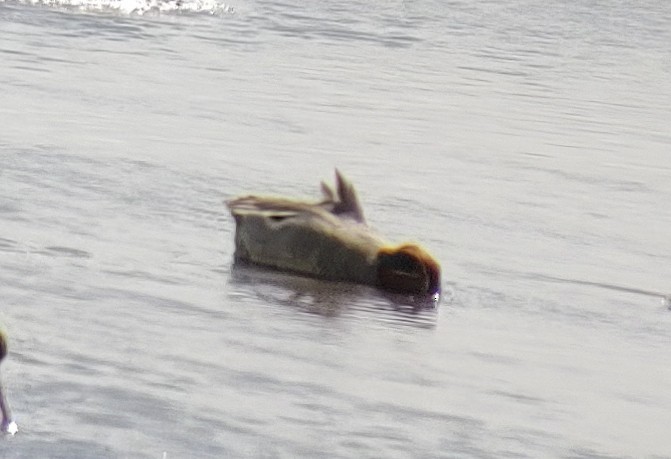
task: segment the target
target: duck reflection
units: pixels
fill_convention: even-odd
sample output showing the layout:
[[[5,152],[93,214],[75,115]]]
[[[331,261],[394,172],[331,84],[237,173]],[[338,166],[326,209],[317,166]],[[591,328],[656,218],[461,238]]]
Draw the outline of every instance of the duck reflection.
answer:
[[[387,320],[424,327],[435,324],[440,297],[435,296],[399,294],[382,291],[373,287],[343,282],[335,283],[294,274],[260,266],[241,260],[236,260],[231,267],[230,283],[234,288],[235,294],[257,299],[269,303],[280,304],[309,313],[329,317],[336,317],[344,315],[357,316],[375,315]]]

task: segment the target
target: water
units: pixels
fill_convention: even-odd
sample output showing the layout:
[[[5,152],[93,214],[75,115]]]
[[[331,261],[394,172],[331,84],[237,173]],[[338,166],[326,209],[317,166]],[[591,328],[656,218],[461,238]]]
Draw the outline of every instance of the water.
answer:
[[[197,458],[216,457],[553,457],[570,458],[671,457],[671,355],[668,351],[671,313],[662,296],[670,293],[671,155],[671,6],[664,2],[548,2],[515,0],[500,2],[273,2],[254,0],[229,4],[200,2],[85,2],[0,3],[0,320],[10,337],[10,354],[1,371],[21,431],[0,441],[0,456],[8,458],[59,457]],[[443,263],[445,297],[437,309],[415,307],[411,301],[359,286],[331,284],[232,264],[233,226],[222,200],[249,191],[315,197],[319,180],[330,179],[336,165],[357,184],[369,222],[393,241],[418,240]]]

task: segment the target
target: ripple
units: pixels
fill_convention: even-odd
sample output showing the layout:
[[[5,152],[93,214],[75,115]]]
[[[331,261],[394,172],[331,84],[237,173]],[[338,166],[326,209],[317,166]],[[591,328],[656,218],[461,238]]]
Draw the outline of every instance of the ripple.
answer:
[[[57,256],[61,256],[75,258],[89,258],[92,256],[89,252],[82,250],[69,247],[59,246],[48,246],[41,252],[37,252],[43,254]]]
[[[295,275],[245,263],[235,263],[231,269],[230,282],[234,289],[230,294],[247,298],[255,298],[270,304],[279,304],[308,313],[329,317],[351,317],[361,321],[372,318],[391,324],[416,326],[421,328],[434,327],[437,317],[437,305],[434,299],[386,293],[372,287],[341,282],[331,282]]]

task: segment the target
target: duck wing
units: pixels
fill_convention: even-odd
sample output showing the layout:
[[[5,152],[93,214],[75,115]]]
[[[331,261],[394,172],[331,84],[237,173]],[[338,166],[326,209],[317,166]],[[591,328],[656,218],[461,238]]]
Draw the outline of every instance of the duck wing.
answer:
[[[325,211],[318,205],[301,201],[277,197],[248,195],[225,201],[233,216],[253,215],[257,215],[276,220],[282,219],[307,213],[316,213]]]
[[[305,214],[322,215],[324,211],[336,217],[362,224],[366,224],[363,210],[356,191],[352,183],[347,179],[336,168],[336,185],[335,189],[322,181],[321,186],[323,200],[319,202],[309,202],[279,197],[250,195],[235,198],[225,202],[233,215],[246,215],[255,214],[278,220],[284,218]]]

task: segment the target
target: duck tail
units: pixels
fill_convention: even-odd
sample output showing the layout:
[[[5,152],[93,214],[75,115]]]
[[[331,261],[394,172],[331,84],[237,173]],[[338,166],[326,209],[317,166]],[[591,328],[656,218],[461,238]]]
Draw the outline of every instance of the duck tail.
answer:
[[[336,168],[335,172],[336,176],[336,180],[337,200],[334,209],[334,213],[339,214],[344,214],[360,223],[365,223],[365,219],[362,207],[359,200],[357,193],[352,183],[342,175],[340,171]],[[333,189],[328,190],[333,194]]]

